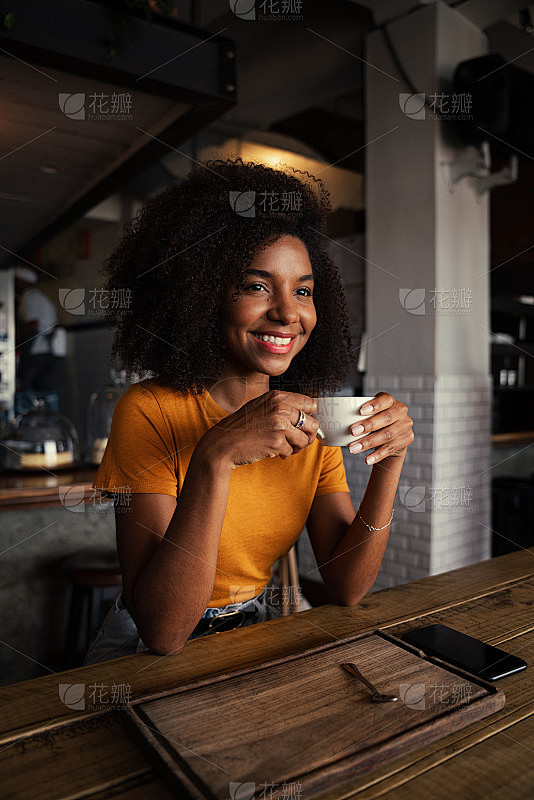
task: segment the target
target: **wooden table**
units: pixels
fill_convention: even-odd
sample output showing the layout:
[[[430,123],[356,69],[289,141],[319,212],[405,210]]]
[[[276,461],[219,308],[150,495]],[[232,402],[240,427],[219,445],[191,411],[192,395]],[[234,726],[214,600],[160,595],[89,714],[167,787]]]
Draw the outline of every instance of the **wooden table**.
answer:
[[[522,657],[530,665],[527,670],[499,681],[507,699],[503,710],[433,744],[414,751],[355,779],[348,789],[327,791],[325,800],[356,796],[360,800],[383,797],[399,800],[416,798],[447,799],[451,796],[472,800],[506,796],[506,800],[531,799],[534,795],[534,548],[372,594],[352,608],[329,605],[244,629],[227,632],[188,643],[180,655],[169,657],[140,654],[0,688],[1,726],[0,786],[3,798],[55,800],[75,798],[141,800],[152,796],[166,800],[172,796],[123,727],[110,699],[111,686],[131,686],[131,699],[184,684],[197,676],[212,676],[301,651],[307,648],[378,627],[395,634],[426,623],[441,622]],[[59,684],[82,684],[105,687],[100,710],[71,710],[59,698]]]

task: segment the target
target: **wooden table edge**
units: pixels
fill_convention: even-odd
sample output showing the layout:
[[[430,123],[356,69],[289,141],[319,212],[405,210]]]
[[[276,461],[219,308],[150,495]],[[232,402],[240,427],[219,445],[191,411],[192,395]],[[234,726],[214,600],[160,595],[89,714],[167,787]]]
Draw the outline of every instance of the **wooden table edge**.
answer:
[[[505,578],[497,584],[488,585],[485,590],[479,590],[460,599],[452,599],[447,603],[442,603],[384,621],[377,620],[372,624],[365,622],[359,630],[354,630],[354,620],[347,620],[352,630],[345,635],[359,636],[377,629],[387,632],[392,627],[428,616],[462,604],[471,600],[497,593],[508,586],[518,584],[534,576],[534,557],[532,571],[526,570],[520,575]],[[138,664],[140,659],[146,658],[147,654],[136,654],[92,665],[79,667],[73,670],[46,675],[0,688],[0,704],[10,702],[14,693],[31,691],[33,684],[36,690],[54,682],[77,683],[90,670],[94,681],[94,671],[107,672],[110,664],[124,662],[134,659]],[[75,711],[65,708],[65,714],[50,720],[35,720],[24,724],[20,727],[0,730],[0,744],[4,745],[19,739],[66,724],[88,718],[89,714],[107,713],[106,711],[96,712]],[[456,574],[462,571],[474,569],[497,559],[491,559],[435,576],[427,576],[414,583],[421,584],[434,578]],[[271,626],[293,624],[298,620],[291,616],[257,624]],[[323,606],[299,613],[299,623],[306,624],[306,617],[316,615],[329,606]],[[183,658],[191,645],[209,640],[195,640],[186,645],[183,651],[176,656],[160,657],[153,653],[153,658]],[[393,592],[411,584],[404,584],[374,593],[375,597],[383,593]],[[176,678],[176,687],[186,683],[191,679],[186,676]],[[216,670],[209,673],[210,679],[222,673]],[[505,560],[518,554],[512,553],[498,558]],[[148,696],[147,691],[135,697],[136,700]],[[534,556],[534,548],[525,551]],[[242,668],[238,664],[232,672]],[[340,620],[339,628],[343,626],[344,621]],[[340,638],[329,632],[334,638]],[[191,658],[197,658],[192,653]]]

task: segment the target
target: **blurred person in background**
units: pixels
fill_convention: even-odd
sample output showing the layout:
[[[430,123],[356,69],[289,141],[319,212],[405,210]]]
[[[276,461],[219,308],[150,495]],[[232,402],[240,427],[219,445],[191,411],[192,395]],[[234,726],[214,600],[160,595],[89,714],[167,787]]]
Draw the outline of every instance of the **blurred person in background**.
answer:
[[[61,397],[66,387],[65,361],[66,353],[66,330],[58,324],[57,306],[37,286],[38,276],[36,271],[24,265],[16,265],[15,270],[16,320],[16,342],[20,354],[19,373],[21,391],[48,391],[55,392]]]

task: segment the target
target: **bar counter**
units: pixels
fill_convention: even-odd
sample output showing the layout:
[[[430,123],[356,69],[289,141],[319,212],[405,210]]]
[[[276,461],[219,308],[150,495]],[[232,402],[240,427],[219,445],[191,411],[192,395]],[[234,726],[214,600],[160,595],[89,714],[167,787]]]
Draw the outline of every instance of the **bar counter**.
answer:
[[[91,488],[97,469],[90,466],[83,466],[79,469],[0,473],[0,550],[3,568],[0,578],[0,604],[2,608],[4,645],[0,650],[0,684],[4,684],[36,677],[45,673],[44,665],[55,670],[61,669],[66,637],[67,621],[71,599],[71,586],[63,570],[65,559],[85,551],[115,549],[115,522],[112,502],[101,498],[99,493]]]
[[[32,471],[6,471],[0,472],[0,511],[7,510],[21,510],[31,508],[50,507],[63,505],[61,498],[70,489],[83,490],[88,494],[92,492],[92,484],[97,472],[97,467],[82,465],[76,468],[55,471],[44,469]]]

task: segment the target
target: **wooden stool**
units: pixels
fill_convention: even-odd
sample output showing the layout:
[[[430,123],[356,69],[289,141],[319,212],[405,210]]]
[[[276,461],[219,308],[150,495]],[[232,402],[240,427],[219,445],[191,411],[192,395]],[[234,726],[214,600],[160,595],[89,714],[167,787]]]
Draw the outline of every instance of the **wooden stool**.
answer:
[[[64,669],[70,669],[81,665],[88,646],[95,634],[107,610],[103,605],[114,597],[122,581],[117,551],[111,550],[92,550],[78,553],[65,559],[63,569],[72,586],[72,590],[64,658]]]
[[[297,545],[294,545],[285,556],[281,557],[276,563],[273,572],[273,574],[279,585],[281,594],[278,601],[281,602],[282,616],[285,616],[312,608],[312,606],[301,590],[298,563],[298,558]]]

